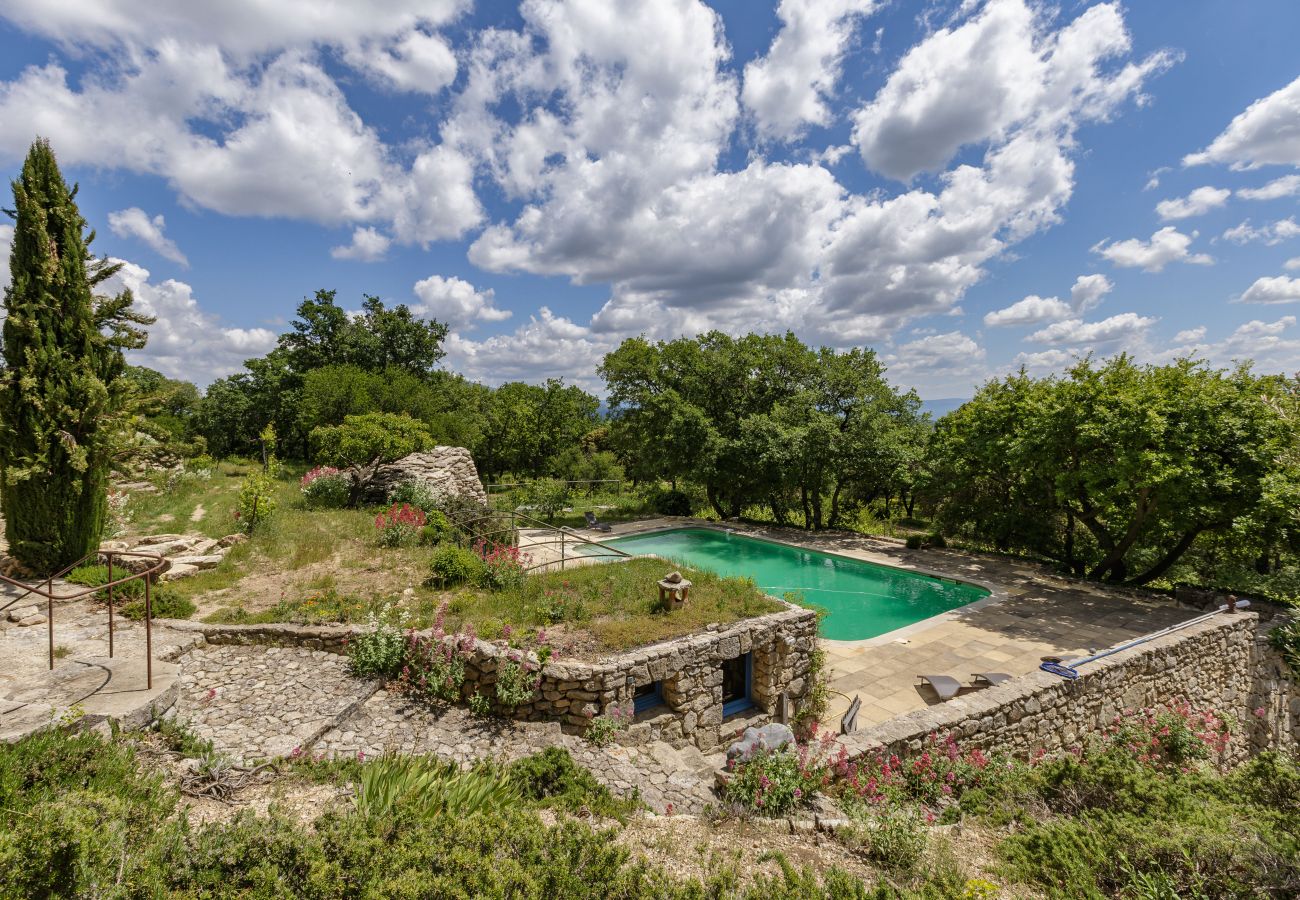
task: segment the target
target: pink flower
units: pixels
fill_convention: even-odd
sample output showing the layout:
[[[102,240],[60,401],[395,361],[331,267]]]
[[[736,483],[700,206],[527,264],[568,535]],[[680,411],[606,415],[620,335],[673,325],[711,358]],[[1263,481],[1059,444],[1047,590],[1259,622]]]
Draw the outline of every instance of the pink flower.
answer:
[[[1253,710],[1253,714],[1257,717],[1262,718],[1266,715],[1266,711],[1264,707],[1259,707]]]
[[[364,751],[357,751],[357,760],[362,763],[365,759],[365,755]]]

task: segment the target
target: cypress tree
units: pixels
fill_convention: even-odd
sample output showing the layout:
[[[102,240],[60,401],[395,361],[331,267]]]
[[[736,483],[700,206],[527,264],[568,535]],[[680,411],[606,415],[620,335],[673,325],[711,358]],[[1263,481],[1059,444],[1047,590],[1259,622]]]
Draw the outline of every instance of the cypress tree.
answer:
[[[49,143],[39,139],[31,146],[18,179],[12,183],[15,206],[8,213],[15,221],[10,263],[12,280],[4,296],[6,315],[3,330],[4,371],[0,373],[0,500],[11,555],[41,575],[61,568],[98,549],[105,519],[109,469],[132,415],[134,396],[121,350],[143,348],[146,336],[140,327],[153,321],[133,311],[130,290],[112,297],[96,296],[95,287],[118,271],[122,264],[92,257],[88,249],[93,237],[75,204],[76,188],[68,189]]]

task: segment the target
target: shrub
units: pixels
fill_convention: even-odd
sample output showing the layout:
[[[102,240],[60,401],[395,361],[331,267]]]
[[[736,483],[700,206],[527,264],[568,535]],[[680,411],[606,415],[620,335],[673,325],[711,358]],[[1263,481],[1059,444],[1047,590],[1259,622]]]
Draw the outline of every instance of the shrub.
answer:
[[[934,532],[927,536],[927,546],[935,548],[946,548],[947,544],[946,540],[942,534],[938,532]]]
[[[419,544],[426,546],[435,546],[453,537],[454,530],[445,514],[436,509],[426,513],[426,522],[419,535]]]
[[[505,706],[513,708],[531,701],[536,691],[540,678],[540,673],[534,665],[518,651],[513,651],[498,661],[495,689],[498,702]]]
[[[884,868],[904,872],[913,870],[922,859],[927,842],[922,815],[916,806],[885,804],[877,807],[858,805],[850,806],[850,815],[855,824],[854,833],[862,842],[866,855]]]
[[[925,540],[922,535],[912,534],[907,537],[905,543],[906,548],[914,550],[921,549],[924,545]]]
[[[345,508],[348,502],[350,493],[350,482],[348,476],[333,467],[319,466],[307,472],[300,481],[300,489],[308,508]]]
[[[153,618],[188,619],[196,612],[196,606],[190,599],[164,587],[160,586],[151,592],[150,605]],[[121,607],[121,615],[130,620],[139,621],[145,617],[145,603],[142,595],[139,599],[131,600]]]
[[[422,510],[404,503],[400,505],[395,504],[385,513],[381,513],[376,517],[375,526],[379,533],[378,543],[382,547],[396,548],[412,543],[420,534],[426,523],[426,517]]]
[[[818,748],[805,744],[794,749],[759,749],[745,762],[728,762],[728,776],[722,790],[723,799],[767,816],[779,816],[810,800],[830,774]]]
[[[651,502],[655,511],[661,515],[686,517],[691,515],[693,511],[693,503],[689,495],[681,491],[676,490],[656,491],[651,498]]]
[[[634,718],[634,706],[630,703],[623,707],[619,707],[616,703],[608,706],[603,714],[598,716],[588,713],[590,720],[584,733],[584,739],[596,746],[603,747],[612,743],[616,734],[630,725]]]
[[[445,543],[437,547],[430,564],[430,581],[441,586],[452,586],[469,583],[474,584],[482,580],[483,576],[484,563],[481,557],[473,551],[449,543]]]
[[[170,585],[154,584],[150,591],[151,611],[154,618],[187,619],[195,613],[196,607],[192,601],[176,592]],[[118,584],[114,589],[114,602],[118,613],[129,619],[137,621],[144,619],[144,578]],[[65,577],[68,582],[90,587],[98,587],[108,583],[108,571],[106,566],[90,565],[76,568]],[[100,588],[93,596],[97,601],[107,602],[107,588]],[[127,570],[119,567],[114,570],[114,579],[120,579],[128,574]]]
[[[1290,669],[1291,676],[1295,680],[1300,681],[1300,618],[1273,628],[1268,633],[1269,642],[1283,657]]]
[[[361,765],[354,796],[354,805],[359,815],[389,827],[399,815],[424,820],[502,812],[519,800],[518,791],[509,780],[486,770],[462,771],[453,763],[417,756],[385,756]]]
[[[366,677],[394,678],[401,672],[407,655],[407,640],[395,619],[395,613],[390,609],[371,613],[369,617],[369,629],[355,636],[348,642],[347,649],[350,671],[355,677]]]
[[[491,701],[483,694],[476,689],[473,694],[468,698],[467,705],[472,715],[481,718],[488,718],[491,714]]]
[[[531,482],[521,491],[520,500],[546,518],[548,522],[552,521],[557,513],[565,509],[568,505],[570,486],[564,481],[552,478],[542,478]]]
[[[481,586],[497,591],[516,588],[522,585],[526,577],[525,567],[530,559],[516,547],[502,544],[490,544],[481,541],[475,545],[475,550],[482,560],[479,582]]]
[[[259,469],[251,472],[244,477],[238,496],[234,516],[240,527],[247,533],[251,533],[271,517],[276,507],[274,477],[272,471]]]
[[[567,750],[561,747],[551,746],[540,752],[511,763],[506,771],[509,781],[519,792],[522,798],[542,806],[577,814],[589,813],[621,820],[637,806],[637,802],[618,799],[586,769],[576,764]]]
[[[450,702],[459,699],[465,675],[465,657],[473,651],[475,637],[471,628],[461,634],[447,634],[444,624],[448,603],[440,604],[430,636],[424,636],[411,632],[407,638],[404,661],[398,683],[399,690],[414,698],[425,702],[440,701]]]
[[[427,514],[438,510],[442,497],[442,493],[434,489],[427,481],[415,480],[408,480],[398,484],[389,491],[387,501],[391,504],[407,504],[423,511]]]

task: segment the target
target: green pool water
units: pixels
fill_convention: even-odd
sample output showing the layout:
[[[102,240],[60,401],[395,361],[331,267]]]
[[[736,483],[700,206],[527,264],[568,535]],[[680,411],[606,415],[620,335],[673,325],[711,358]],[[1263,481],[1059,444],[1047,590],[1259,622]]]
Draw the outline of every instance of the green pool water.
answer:
[[[766,592],[779,597],[790,591],[827,610],[821,629],[822,637],[839,640],[858,640],[877,636],[981,599],[990,593],[986,589],[970,584],[941,579],[894,568],[711,529],[686,528],[604,541],[630,554],[653,554],[728,576],[750,577]]]

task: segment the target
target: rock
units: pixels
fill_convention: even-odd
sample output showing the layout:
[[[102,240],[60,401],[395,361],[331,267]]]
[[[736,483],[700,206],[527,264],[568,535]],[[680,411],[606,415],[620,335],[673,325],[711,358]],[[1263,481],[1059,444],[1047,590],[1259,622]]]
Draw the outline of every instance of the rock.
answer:
[[[248,535],[241,533],[234,533],[225,536],[218,540],[216,546],[222,549],[226,549],[245,542],[248,540]]]
[[[729,747],[726,754],[728,760],[746,761],[759,750],[775,750],[794,743],[793,731],[787,726],[779,723],[771,723],[760,728],[747,728],[742,739]]]
[[[210,569],[218,565],[225,558],[219,554],[209,555],[184,555],[173,557],[171,561],[173,570],[181,566],[191,566],[196,569]]]
[[[150,547],[155,545],[183,541],[193,541],[193,536],[182,534],[161,534],[143,537],[137,540],[136,547]]]
[[[18,625],[24,627],[46,623],[47,619],[44,614],[36,613],[32,613],[25,616],[18,621]]]
[[[412,454],[380,468],[370,486],[369,497],[382,501],[395,485],[408,481],[425,482],[435,491],[470,500],[485,506],[488,502],[486,493],[479,478],[475,464],[468,450],[460,447],[438,446],[429,451]]]
[[[159,581],[171,581],[197,573],[199,569],[197,566],[173,563],[170,568],[159,576]]]

